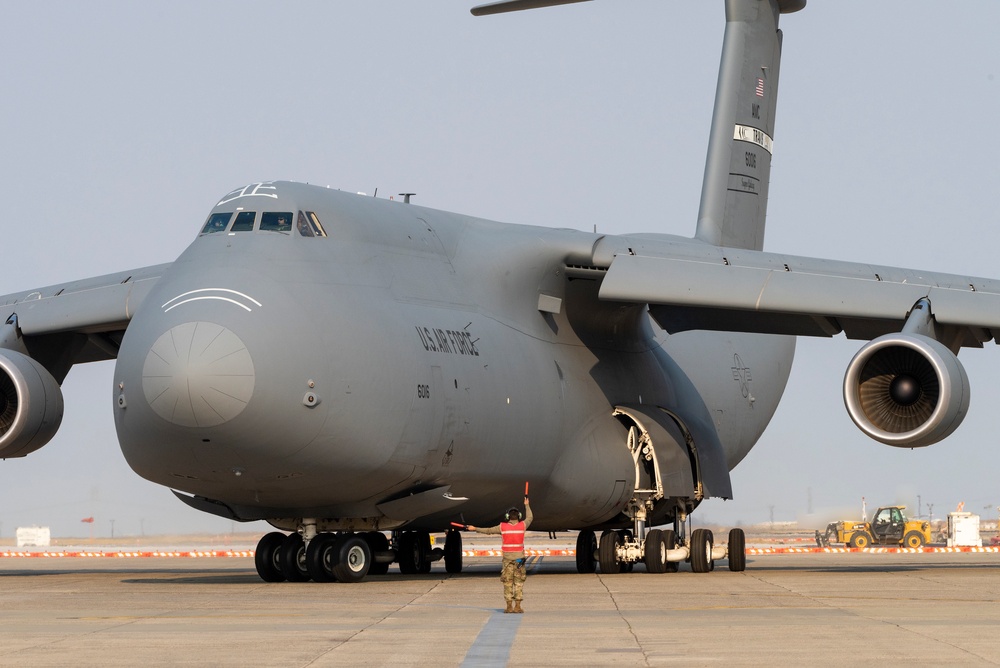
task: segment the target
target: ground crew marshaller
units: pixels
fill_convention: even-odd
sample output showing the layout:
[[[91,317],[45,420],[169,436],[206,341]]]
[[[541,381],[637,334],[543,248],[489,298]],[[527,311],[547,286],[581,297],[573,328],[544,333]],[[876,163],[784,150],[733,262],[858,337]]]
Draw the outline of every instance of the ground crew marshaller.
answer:
[[[527,493],[524,497],[525,514],[522,522],[520,510],[513,508],[507,511],[504,521],[493,527],[484,528],[468,525],[468,529],[484,534],[502,534],[502,558],[501,581],[504,585],[504,595],[506,604],[505,613],[524,613],[521,607],[523,588],[526,577],[524,545],[524,536],[533,519]]]

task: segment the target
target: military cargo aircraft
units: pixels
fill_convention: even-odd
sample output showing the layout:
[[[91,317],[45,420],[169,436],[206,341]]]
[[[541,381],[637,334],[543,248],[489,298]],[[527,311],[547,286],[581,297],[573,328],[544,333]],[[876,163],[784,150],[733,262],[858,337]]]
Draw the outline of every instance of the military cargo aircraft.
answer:
[[[789,373],[796,336],[847,336],[867,340],[847,369],[843,392],[849,415],[866,435],[895,447],[921,447],[944,439],[958,427],[969,406],[969,383],[956,352],[994,339],[1000,283],[994,280],[767,253],[763,244],[782,39],[778,19],[805,6],[805,0],[727,0],[723,54],[695,237],[658,234],[617,235],[506,224],[298,183],[271,180],[238,187],[217,200],[193,243],[174,262],[2,296],[0,458],[25,457],[47,443],[59,427],[63,410],[60,386],[73,364],[114,358],[114,416],[122,452],[138,475],[172,489],[188,506],[237,521],[265,520],[277,528],[257,546],[256,566],[264,581],[359,581],[396,563],[403,573],[426,572],[440,558],[450,572],[461,571],[461,536],[451,522],[488,524],[524,480],[532,481],[537,530],[578,530],[577,565],[580,572],[620,572],[641,561],[653,573],[669,572],[684,560],[697,572],[711,571],[717,558],[743,570],[743,533],[735,528],[724,545],[703,528],[687,532],[685,521],[705,499],[734,497],[729,473],[755,445],[778,406]],[[570,3],[538,1],[496,3],[473,9],[476,15]],[[429,533],[447,530],[444,550],[431,550]]]

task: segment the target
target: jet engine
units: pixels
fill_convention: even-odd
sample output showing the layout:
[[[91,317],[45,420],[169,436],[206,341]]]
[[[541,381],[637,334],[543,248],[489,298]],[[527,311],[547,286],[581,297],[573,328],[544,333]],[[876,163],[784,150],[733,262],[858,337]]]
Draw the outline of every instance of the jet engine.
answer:
[[[27,355],[11,350],[0,350],[0,458],[22,457],[38,449],[50,441],[60,426],[63,414],[63,399],[59,385],[55,379],[43,366]]]
[[[938,341],[920,334],[901,333],[886,335],[872,340],[857,353],[848,367],[844,382],[844,399],[849,414],[857,426],[873,439],[897,447],[921,447],[933,444],[949,436],[962,422],[969,406],[970,388],[967,374],[954,353]]]

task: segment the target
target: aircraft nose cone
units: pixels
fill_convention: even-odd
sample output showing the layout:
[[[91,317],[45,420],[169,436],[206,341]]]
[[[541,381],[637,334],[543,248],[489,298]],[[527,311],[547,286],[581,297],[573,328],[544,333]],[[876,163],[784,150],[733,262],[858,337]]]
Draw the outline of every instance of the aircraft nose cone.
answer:
[[[235,418],[245,409],[253,394],[255,383],[254,364],[246,345],[234,332],[218,324],[202,321],[185,323],[172,327],[155,341],[145,358],[142,374],[142,389],[149,406],[163,419],[184,427],[210,427],[219,425]]]

